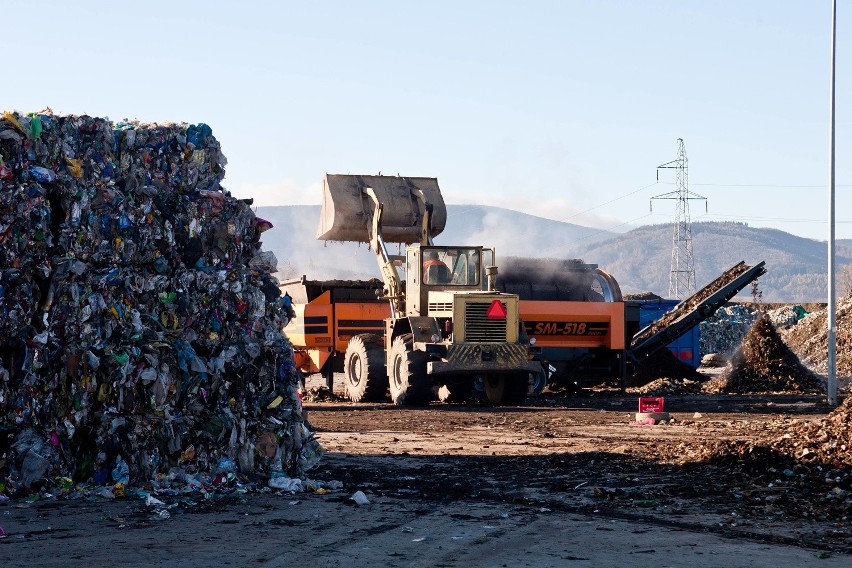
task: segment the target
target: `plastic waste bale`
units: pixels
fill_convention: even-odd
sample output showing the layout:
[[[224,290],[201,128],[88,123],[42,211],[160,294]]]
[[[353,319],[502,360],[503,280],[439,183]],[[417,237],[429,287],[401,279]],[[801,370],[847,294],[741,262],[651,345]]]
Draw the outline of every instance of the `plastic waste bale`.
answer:
[[[209,125],[121,123],[88,116],[57,116],[47,112],[25,114],[5,112],[0,120],[0,426],[8,435],[0,438],[0,475],[12,479],[6,491],[29,490],[56,477],[119,486],[164,477],[177,467],[190,477],[206,472],[216,475],[280,475],[301,479],[323,452],[303,421],[291,345],[281,331],[288,314],[273,273],[277,268],[274,254],[262,250],[260,236],[271,224],[254,216],[250,200],[235,199],[221,186],[226,160]]]
[[[713,353],[717,353],[729,355],[733,353],[741,343],[743,338],[757,318],[758,314],[741,305],[733,305],[720,308],[709,318],[701,322],[699,329],[699,348],[701,356]]]

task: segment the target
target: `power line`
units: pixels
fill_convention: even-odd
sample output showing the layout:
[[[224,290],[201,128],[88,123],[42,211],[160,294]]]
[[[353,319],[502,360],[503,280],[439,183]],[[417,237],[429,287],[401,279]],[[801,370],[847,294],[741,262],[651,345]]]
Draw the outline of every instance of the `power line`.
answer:
[[[779,217],[746,217],[734,215],[729,215],[717,214],[705,214],[698,216],[701,218],[715,218],[737,220],[762,221],[775,221],[803,223],[827,223],[826,219],[791,218]],[[836,223],[852,223],[852,220],[848,221],[839,221]]]
[[[714,187],[747,188],[762,188],[777,189],[781,188],[798,189],[823,189],[825,184],[819,185],[798,185],[776,184],[730,184],[708,183],[694,183],[693,186]],[[839,184],[835,187],[844,187],[851,188],[852,184],[843,185]],[[660,182],[661,184],[674,185],[672,182]]]
[[[601,203],[585,210],[576,213],[563,219],[565,221],[576,217],[617,201],[636,194],[658,184],[660,182],[655,182],[619,196],[606,202]]]

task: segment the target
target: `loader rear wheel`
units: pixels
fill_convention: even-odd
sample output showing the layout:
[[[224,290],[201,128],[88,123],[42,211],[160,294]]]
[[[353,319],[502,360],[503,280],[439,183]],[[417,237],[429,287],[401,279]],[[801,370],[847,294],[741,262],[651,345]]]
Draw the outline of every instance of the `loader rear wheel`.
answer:
[[[374,402],[382,400],[386,394],[388,386],[388,381],[385,367],[384,348],[384,342],[382,338],[373,334],[359,334],[351,338],[347,346],[344,361],[345,387],[349,399],[354,402]]]
[[[390,356],[389,383],[391,397],[395,405],[421,405],[427,403],[432,397],[432,393],[426,372],[426,353],[413,350],[412,334],[405,334],[395,338],[392,344]]]
[[[507,374],[496,374],[485,377],[484,384],[486,397],[489,402],[496,405],[519,405],[523,403],[526,397],[529,386],[529,373],[509,373]]]

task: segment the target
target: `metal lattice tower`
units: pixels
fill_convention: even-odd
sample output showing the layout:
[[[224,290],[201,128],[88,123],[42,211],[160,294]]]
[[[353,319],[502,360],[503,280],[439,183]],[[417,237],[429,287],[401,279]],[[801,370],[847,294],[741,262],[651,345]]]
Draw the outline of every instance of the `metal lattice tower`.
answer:
[[[679,137],[678,142],[679,147],[677,159],[659,166],[657,170],[657,181],[659,181],[659,169],[676,169],[676,191],[658,195],[651,198],[651,210],[654,199],[668,199],[676,201],[676,216],[673,229],[673,236],[671,256],[671,267],[668,297],[682,300],[696,292],[696,279],[693,255],[691,221],[689,207],[689,200],[704,200],[706,209],[707,205],[707,199],[688,190],[688,163],[683,139]]]

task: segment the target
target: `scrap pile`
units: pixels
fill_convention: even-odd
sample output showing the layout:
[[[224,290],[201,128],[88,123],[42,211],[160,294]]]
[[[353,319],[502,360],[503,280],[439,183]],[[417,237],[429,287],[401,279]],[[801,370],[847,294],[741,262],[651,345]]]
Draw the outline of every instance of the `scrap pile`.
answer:
[[[777,330],[782,331],[793,327],[808,314],[804,307],[800,305],[787,305],[769,311],[768,314],[773,324]]]
[[[744,306],[738,305],[731,305],[720,308],[710,317],[700,323],[699,328],[699,348],[701,356],[713,353],[724,354],[731,354],[736,350],[745,335],[756,319],[756,314]]]
[[[717,354],[730,355],[738,348],[743,338],[761,313],[761,309],[752,309],[746,306],[738,304],[732,304],[721,308],[700,324],[699,345],[701,356],[709,354]],[[785,331],[792,328],[808,314],[802,305],[787,305],[765,311],[775,328],[780,331]]]
[[[220,186],[226,161],[208,125],[117,123],[86,116],[56,116],[48,111],[26,115],[6,112],[0,120],[0,431],[0,491],[34,490],[62,477],[104,485],[141,482],[164,476],[190,476],[208,471],[210,483],[223,483],[237,475],[301,476],[322,452],[303,423],[291,347],[280,331],[288,314],[275,281],[276,258],[261,249],[260,235],[270,224],[254,216],[248,200],[237,200]]]
[[[810,366],[818,372],[827,373],[827,308],[823,308],[808,315],[786,334],[785,338],[790,347]],[[846,296],[837,303],[835,316],[836,342],[836,366],[837,374],[847,376],[852,375],[852,294]]]
[[[725,392],[745,393],[764,392],[820,392],[822,388],[819,378],[801,364],[798,358],[781,339],[768,315],[763,314],[754,324],[744,337],[740,348],[731,359],[729,366],[723,374],[705,383],[703,391],[712,393]]]

